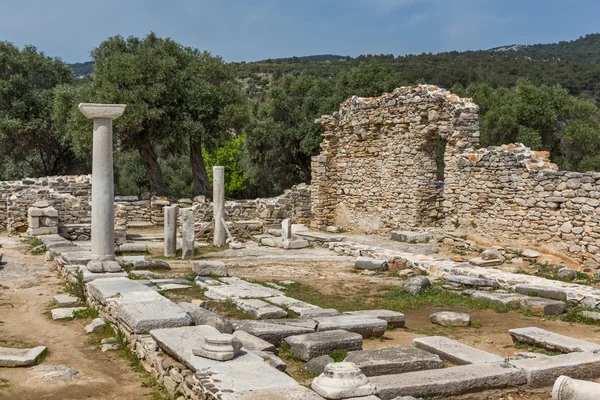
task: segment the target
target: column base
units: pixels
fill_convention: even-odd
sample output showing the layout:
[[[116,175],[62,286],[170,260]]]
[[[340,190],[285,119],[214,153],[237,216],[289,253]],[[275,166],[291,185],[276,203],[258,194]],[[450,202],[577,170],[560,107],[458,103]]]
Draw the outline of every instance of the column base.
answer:
[[[117,261],[111,260],[92,260],[87,264],[87,268],[90,272],[95,273],[101,273],[108,272],[110,273],[123,271],[122,267]]]

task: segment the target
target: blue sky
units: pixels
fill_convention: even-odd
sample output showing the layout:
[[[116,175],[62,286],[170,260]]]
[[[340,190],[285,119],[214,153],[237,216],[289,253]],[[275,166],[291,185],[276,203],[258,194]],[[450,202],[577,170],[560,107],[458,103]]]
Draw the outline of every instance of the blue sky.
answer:
[[[361,54],[404,54],[456,50],[485,49],[508,44],[530,44],[572,40],[588,33],[600,32],[600,0],[311,0],[77,0],[0,0],[0,39],[18,45],[33,44],[48,55],[59,57],[68,62],[81,62],[89,60],[89,51],[106,38],[117,34],[143,36],[152,31],[163,37],[170,37],[185,45],[199,48],[221,56],[227,61],[251,61],[272,58],[330,53],[355,56]]]

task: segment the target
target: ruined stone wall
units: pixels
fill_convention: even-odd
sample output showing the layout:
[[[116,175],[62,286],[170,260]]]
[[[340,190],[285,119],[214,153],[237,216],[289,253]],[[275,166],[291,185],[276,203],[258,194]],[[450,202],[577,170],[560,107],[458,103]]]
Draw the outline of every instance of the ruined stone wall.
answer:
[[[525,241],[544,248],[568,253],[584,260],[590,266],[596,268],[600,263],[600,173],[582,173],[559,171],[555,164],[550,163],[547,152],[534,152],[522,145],[507,145],[500,147],[493,147],[465,154],[457,160],[460,166],[456,180],[446,186],[444,193],[448,207],[445,225],[460,225],[463,229],[481,233],[504,240]]]
[[[316,121],[325,127],[320,155],[313,157],[313,226],[320,229],[333,225],[353,231],[386,233],[392,230],[437,226],[480,234],[508,243],[523,242],[567,253],[585,261],[591,267],[600,267],[600,173],[580,173],[561,171],[548,158],[548,152],[534,152],[519,143],[476,150],[479,138],[477,106],[435,86],[420,85],[415,87],[401,88],[377,98],[352,98],[341,105],[340,111]],[[433,145],[438,137],[446,140],[444,180],[436,183]]]
[[[59,233],[71,239],[90,240],[91,208],[91,175],[83,176],[61,176],[0,182],[0,230],[6,230],[12,235],[26,232],[28,228],[27,213],[28,208],[38,201],[47,200],[59,213]],[[291,218],[297,223],[309,223],[311,216],[311,192],[308,186],[302,184],[285,191],[282,195],[274,198],[226,201],[226,219],[236,221],[258,221],[261,228],[279,224],[282,219]],[[129,226],[163,226],[163,207],[172,204],[168,199],[160,197],[144,200],[136,196],[115,196],[115,202],[120,220],[125,220]],[[178,205],[182,208],[191,207],[196,211],[196,220],[198,224],[212,220],[212,203],[201,195],[193,199],[181,199],[173,203]]]
[[[456,169],[456,155],[467,149],[478,146],[479,136],[476,106],[467,99],[463,99],[435,86],[421,85],[412,87],[401,88],[377,98],[365,98],[353,97],[341,105],[340,111],[317,120],[325,127],[320,155],[312,158],[312,185],[315,191],[313,202],[314,228],[323,229],[331,225],[367,233],[387,231],[400,226],[406,227],[435,225],[443,216],[443,206],[437,176],[436,149],[440,141],[446,142],[444,161],[446,165],[446,174],[453,174]]]

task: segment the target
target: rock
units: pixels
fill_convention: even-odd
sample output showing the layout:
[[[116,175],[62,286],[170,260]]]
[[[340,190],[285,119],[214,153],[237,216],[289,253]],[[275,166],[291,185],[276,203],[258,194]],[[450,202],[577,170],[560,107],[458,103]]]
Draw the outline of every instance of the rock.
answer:
[[[95,318],[95,319],[91,321],[91,323],[86,326],[85,326],[84,330],[87,334],[94,333],[100,330],[105,324],[104,320],[101,318]]]
[[[461,313],[444,311],[431,314],[429,318],[430,318],[431,322],[438,325],[447,326],[456,326],[460,327],[469,326],[471,322],[471,318],[469,314],[465,313]]]
[[[533,259],[537,258],[541,256],[541,253],[538,252],[534,250],[529,249],[525,249],[522,253],[522,256],[529,259]]]
[[[294,239],[283,239],[281,243],[281,247],[284,249],[300,249],[310,247],[310,244],[308,240],[296,238],[292,238]]]
[[[588,311],[582,311],[581,314],[584,318],[586,318],[590,319],[594,321],[600,321],[600,312]]]
[[[527,380],[524,373],[516,367],[502,363],[487,363],[483,368],[481,364],[473,364],[437,369],[411,372],[400,374],[371,377],[370,381],[377,387],[377,395],[383,400],[389,400],[399,396],[420,396],[429,398],[437,397],[446,398],[467,393],[479,392],[488,390],[515,387],[526,384]]]
[[[354,268],[358,270],[387,270],[388,268],[387,260],[370,258],[371,257],[358,257],[355,262]]]
[[[0,347],[0,367],[25,367],[35,365],[39,357],[47,350],[47,346],[38,346],[33,348],[12,348]]]
[[[559,300],[563,301],[566,300],[566,291],[556,285],[549,286],[545,286],[528,284],[519,284],[515,286],[515,292],[529,296],[537,296],[549,299]]]
[[[313,319],[318,323],[317,330],[319,332],[340,329],[361,334],[363,338],[376,337],[383,335],[388,326],[387,321],[381,319],[363,315],[339,315],[341,316],[321,317]]]
[[[298,386],[267,389],[254,389],[239,393],[227,393],[220,397],[224,400],[325,400],[312,390],[306,387],[298,385]],[[370,400],[365,398],[359,400]]]
[[[233,333],[233,327],[230,321],[218,314],[201,307],[197,305],[185,302],[181,302],[176,304],[189,314],[194,325],[203,325],[210,326],[222,333]]]
[[[313,380],[311,387],[320,395],[328,399],[343,399],[355,397],[367,396],[376,393],[376,388],[354,363],[345,362],[328,364],[323,373]]]
[[[134,270],[154,269],[165,270],[171,269],[169,265],[166,261],[162,260],[154,259],[148,259],[144,256],[123,256],[122,260],[125,265],[132,265]]]
[[[416,274],[413,270],[409,269],[403,269],[405,270],[401,270],[398,272],[398,276],[403,277],[412,277],[416,275]]]
[[[355,363],[367,377],[391,374],[397,374],[407,372],[430,369],[442,368],[444,365],[441,359],[437,356],[415,347],[407,346],[409,347],[396,347],[373,350],[353,351],[348,354],[345,361]]]
[[[527,297],[525,296],[512,293],[508,293],[488,292],[475,291],[469,295],[474,300],[485,302],[499,307],[516,306],[520,306],[521,302]]]
[[[276,296],[268,298],[269,302],[288,309],[292,311],[301,315],[308,310],[317,310],[320,308],[313,305],[296,299],[285,296]]]
[[[335,316],[340,315],[339,311],[334,309],[326,309],[317,308],[313,309],[301,309],[299,312],[300,317],[305,318],[312,318],[330,316]]]
[[[196,275],[201,276],[207,276],[228,277],[228,267],[224,262],[216,260],[202,260],[194,262],[193,267],[193,271]]]
[[[560,315],[565,311],[566,307],[566,303],[556,300],[533,297],[526,297],[521,303],[523,309],[535,314],[544,315]]]
[[[426,277],[422,276],[416,276],[406,281],[406,282],[403,286],[403,290],[408,293],[414,295],[418,294],[427,289],[431,286],[430,280]]]
[[[321,374],[324,370],[327,365],[336,362],[328,355],[324,355],[317,357],[313,358],[304,364],[303,370],[310,372],[314,374]]]
[[[34,376],[27,382],[36,383],[41,382],[49,384],[53,384],[71,381],[76,378],[79,372],[65,365],[39,365],[31,368],[30,373]]]
[[[353,333],[342,330],[330,330],[332,331],[310,333],[301,335],[290,336],[284,339],[284,343],[289,347],[293,356],[305,361],[319,356],[326,355],[335,350],[344,349],[349,351],[362,349],[362,336],[357,333]]]
[[[60,308],[52,309],[51,312],[52,320],[70,319],[74,317],[74,312],[77,311],[85,310],[85,307],[71,307],[67,308]]]
[[[528,385],[532,387],[542,387],[551,386],[559,376],[564,375],[577,379],[594,379],[600,377],[600,356],[594,354],[578,352],[549,357],[517,360],[510,361],[510,363],[524,372],[527,378]]]
[[[269,352],[277,354],[277,348],[272,344],[260,338],[241,330],[237,330],[232,334],[239,339],[242,343],[244,348],[248,350],[263,352]]]
[[[54,300],[59,307],[74,307],[78,305],[79,305],[80,299],[77,297],[65,294],[54,295]]]
[[[284,296],[284,293],[278,290],[266,287],[256,284],[252,284],[244,282],[243,284],[234,284],[211,287],[205,292],[205,296],[210,299],[219,300],[224,300],[238,298],[268,298],[278,296]]]
[[[491,248],[484,250],[481,254],[481,259],[486,261],[493,260],[498,260],[502,262],[504,261],[504,258],[500,251],[496,249]]]
[[[413,346],[433,354],[439,355],[442,359],[458,365],[485,363],[502,362],[505,360],[502,357],[486,352],[445,337],[436,336],[413,339]]]
[[[557,273],[559,277],[564,279],[573,280],[577,278],[577,273],[576,271],[569,268],[562,268]]]
[[[579,352],[600,353],[600,344],[590,342],[562,335],[539,328],[535,327],[527,327],[508,330],[514,342],[520,342],[544,348],[551,351],[558,351],[564,353]]]

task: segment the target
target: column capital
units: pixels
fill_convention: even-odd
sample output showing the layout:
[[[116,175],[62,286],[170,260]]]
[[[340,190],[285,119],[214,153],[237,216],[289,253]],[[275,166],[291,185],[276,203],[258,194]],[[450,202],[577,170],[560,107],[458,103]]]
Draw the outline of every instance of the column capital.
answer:
[[[84,103],[80,103],[78,107],[84,116],[90,119],[100,118],[109,119],[115,119],[121,116],[126,108],[126,104],[100,104]]]

